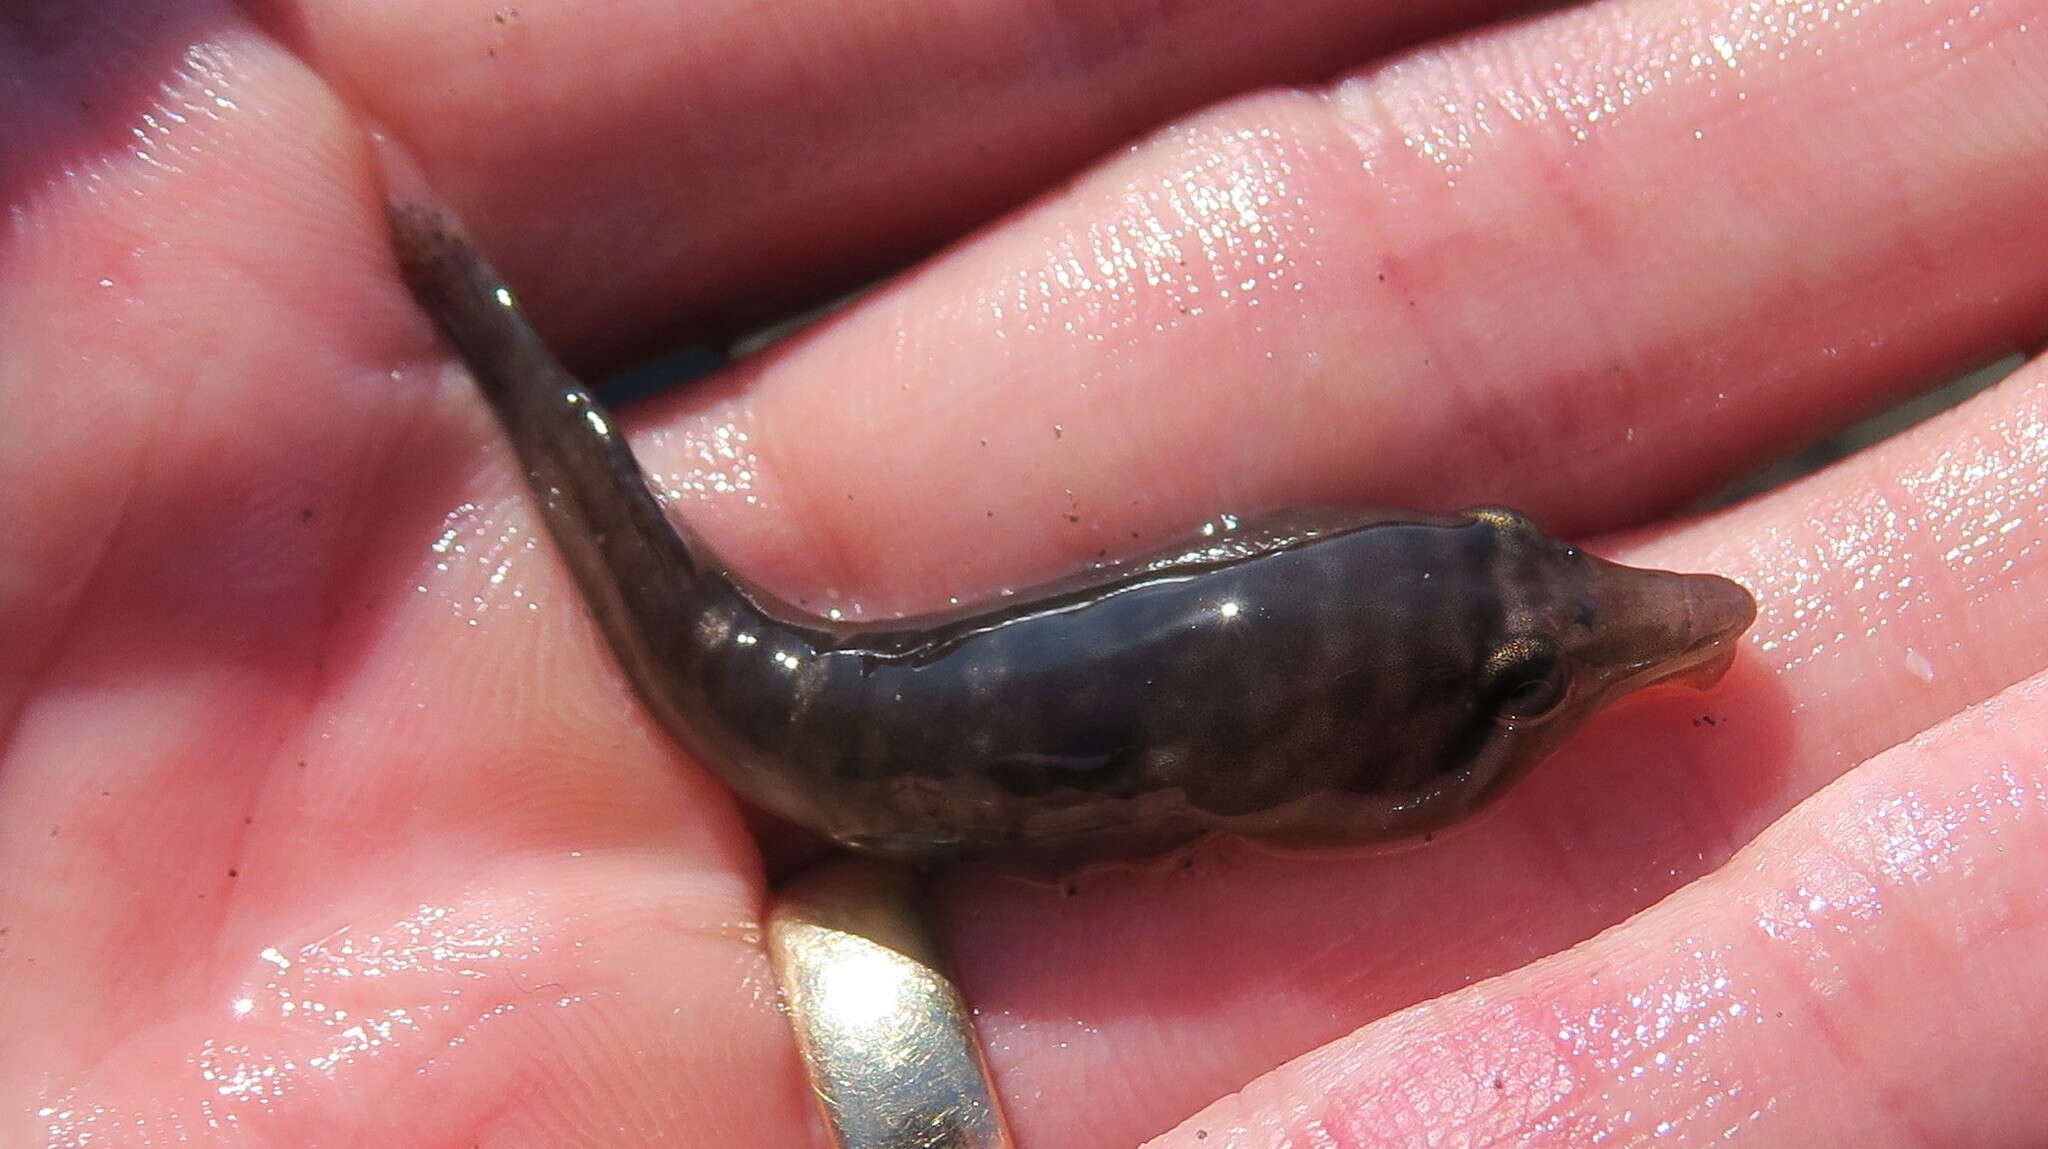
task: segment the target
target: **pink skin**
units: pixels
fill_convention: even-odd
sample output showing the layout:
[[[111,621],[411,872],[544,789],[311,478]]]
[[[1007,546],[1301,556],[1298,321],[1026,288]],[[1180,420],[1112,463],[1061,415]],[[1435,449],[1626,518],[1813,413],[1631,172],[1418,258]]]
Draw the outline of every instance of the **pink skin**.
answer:
[[[1439,507],[1505,499],[1625,560],[1731,574],[1764,608],[1736,670],[1716,693],[1649,696],[1606,715],[1486,818],[1423,850],[1309,861],[1212,846],[1179,866],[1095,875],[1062,890],[963,872],[942,888],[940,912],[1025,1146],[1377,1144],[1427,1131],[1448,1142],[1754,1135],[1758,1144],[2012,1144],[2048,1124],[2042,947],[2044,769],[2048,658],[2048,374],[2037,368],[1905,439],[1730,513],[1675,525],[1657,517],[1787,443],[2048,327],[2048,5],[1993,1],[1680,7],[1609,0],[1371,67],[1334,87],[1243,95],[1118,152],[783,351],[631,416],[646,460],[735,564],[817,607],[887,613],[981,594],[1159,540],[1221,510],[1336,499]],[[955,26],[920,26],[907,6],[856,38],[851,7],[778,24],[760,9],[561,6],[271,8],[262,30],[203,7],[74,16],[66,4],[0,15],[0,75],[27,78],[0,111],[0,730],[0,1145],[802,1145],[812,1136],[804,1087],[758,944],[763,857],[738,808],[640,719],[551,555],[487,416],[393,276],[351,93],[420,155],[584,361],[713,301],[737,315],[895,259],[1022,198],[1170,108],[1107,75],[1175,75],[1180,105],[1372,53],[1417,22],[1302,3],[1127,5],[1129,20],[1047,22],[1042,5],[943,6]]]
[[[1225,1144],[1244,1149],[1421,1144],[1430,1130],[1456,1130],[1462,1143],[1517,1143],[1539,1132],[1564,1144],[1709,1143],[1737,1137],[1765,1145],[2038,1144],[2044,1114],[2035,1057],[2018,1069],[2007,1058],[2030,1043],[2048,997],[2037,967],[2048,936],[2048,789],[2041,732],[2048,723],[2048,675],[2039,675],[1869,761],[1782,818],[1721,868],[1585,945],[1383,1019],[1274,1071],[1149,1144],[1156,1147]]]

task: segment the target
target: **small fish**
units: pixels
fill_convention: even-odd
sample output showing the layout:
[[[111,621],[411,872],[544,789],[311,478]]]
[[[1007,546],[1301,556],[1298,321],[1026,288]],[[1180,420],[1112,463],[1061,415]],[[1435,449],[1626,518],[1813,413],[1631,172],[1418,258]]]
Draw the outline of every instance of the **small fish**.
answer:
[[[919,861],[974,856],[1065,867],[1151,856],[1215,832],[1286,848],[1337,848],[1419,835],[1465,817],[1499,794],[1608,701],[1652,683],[1684,681],[1705,689],[1720,678],[1756,611],[1750,593],[1725,578],[1625,568],[1548,537],[1519,512],[1489,506],[1451,515],[1345,508],[1292,509],[1214,525],[1181,544],[984,605],[887,622],[826,620],[799,609],[732,571],[684,525],[670,521],[614,423],[528,326],[508,288],[438,208],[394,206],[389,212],[399,260],[415,295],[459,350],[515,447],[556,542],[640,699],[684,748],[749,801],[853,849]]]

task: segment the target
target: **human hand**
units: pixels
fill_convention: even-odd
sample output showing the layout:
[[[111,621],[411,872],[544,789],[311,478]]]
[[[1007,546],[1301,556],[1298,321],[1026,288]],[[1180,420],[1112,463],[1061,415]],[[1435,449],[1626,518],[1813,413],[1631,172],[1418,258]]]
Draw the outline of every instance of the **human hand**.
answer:
[[[2039,4],[1673,6],[1608,0],[1366,68],[1333,87],[1260,91],[1181,118],[780,350],[628,417],[677,508],[742,569],[818,609],[910,610],[1018,585],[1161,540],[1217,511],[1335,500],[1438,508],[1507,500],[1627,561],[1733,575],[1763,608],[1738,668],[1717,693],[1650,696],[1609,713],[1487,816],[1423,850],[1313,861],[1213,846],[1179,868],[1093,874],[1061,889],[956,873],[938,907],[1023,1145],[1177,1144],[1366,1143],[1751,1137],[1760,1144],[2021,1141],[2048,1122],[2029,1019],[2042,1009],[2044,649],[2048,393],[2038,370],[1865,457],[1708,520],[1637,531],[1755,460],[1940,371],[2037,335],[2048,310]],[[764,866],[738,808],[641,718],[552,556],[493,425],[395,278],[356,106],[409,147],[566,350],[597,365],[678,318],[735,321],[922,251],[1182,107],[1355,68],[1403,38],[1500,16],[1476,1],[1419,12],[1301,4],[708,8],[273,5],[261,25],[197,4],[0,14],[0,73],[22,79],[0,124],[7,220],[0,274],[0,711],[8,720],[0,784],[0,1143],[804,1145],[808,1096],[758,943]]]

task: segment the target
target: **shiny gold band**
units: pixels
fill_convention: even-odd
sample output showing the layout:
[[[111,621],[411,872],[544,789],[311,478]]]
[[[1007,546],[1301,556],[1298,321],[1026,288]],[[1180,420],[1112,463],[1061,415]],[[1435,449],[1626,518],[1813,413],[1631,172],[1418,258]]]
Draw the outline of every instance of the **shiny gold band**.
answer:
[[[840,1149],[1013,1149],[1011,1140],[967,1008],[943,970],[936,943],[917,903],[917,880],[903,868],[869,860],[845,859],[827,863],[792,882],[773,901],[766,924],[769,952],[825,1124]]]

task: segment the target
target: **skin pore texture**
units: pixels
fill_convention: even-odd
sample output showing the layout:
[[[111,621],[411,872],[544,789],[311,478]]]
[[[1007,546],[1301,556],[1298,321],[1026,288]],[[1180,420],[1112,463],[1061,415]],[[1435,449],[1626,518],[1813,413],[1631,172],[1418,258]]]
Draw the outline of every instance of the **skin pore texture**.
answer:
[[[2048,380],[2037,365],[1909,435],[1767,497],[1697,520],[1671,514],[1756,462],[1950,371],[2034,344],[2048,324],[2048,38],[2038,3],[1659,3],[1636,0],[1512,20],[1476,4],[1427,9],[1451,40],[1416,52],[1361,5],[966,5],[804,5],[10,5],[0,17],[0,74],[18,78],[0,122],[0,712],[0,1144],[810,1145],[809,1100],[756,935],[768,872],[791,859],[644,716],[548,544],[502,432],[396,274],[359,110],[391,128],[510,274],[569,363],[596,364],[712,298],[763,311],[887,264],[919,267],[777,353],[620,416],[642,463],[717,554],[808,613],[872,618],[944,608],[1177,538],[1219,507],[1517,505],[1554,532],[1629,565],[1726,574],[1754,590],[1762,611],[1716,693],[1648,692],[1599,716],[1494,808],[1426,849],[1316,860],[1205,846],[1187,864],[1032,886],[970,869],[946,877],[934,908],[1024,1146],[1373,1145],[1426,1132],[1443,1141],[2025,1145],[2048,1123],[2041,1094],[2048,700]],[[1170,108],[1132,97],[1155,76],[1193,77]],[[771,147],[791,121],[846,148]]]

